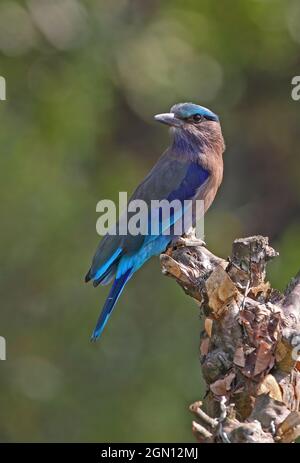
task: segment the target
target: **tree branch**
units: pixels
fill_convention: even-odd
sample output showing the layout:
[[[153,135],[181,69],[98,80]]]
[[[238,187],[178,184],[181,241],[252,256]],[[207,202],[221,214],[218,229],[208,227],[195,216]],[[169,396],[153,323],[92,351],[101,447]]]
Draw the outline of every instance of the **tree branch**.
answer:
[[[202,245],[195,241],[195,247],[191,238],[181,238],[177,243],[173,243],[161,257],[161,266],[163,274],[174,278],[188,296],[192,297],[198,304],[204,321],[204,326],[200,336],[200,362],[207,389],[203,402],[197,402],[189,407],[198,420],[193,422],[192,431],[199,442],[293,442],[300,434],[300,369],[297,360],[297,347],[300,343],[300,272],[291,282],[284,295],[271,288],[270,283],[266,279],[266,263],[279,254],[269,244],[267,238],[260,236],[234,240],[231,257],[227,261],[214,255]]]

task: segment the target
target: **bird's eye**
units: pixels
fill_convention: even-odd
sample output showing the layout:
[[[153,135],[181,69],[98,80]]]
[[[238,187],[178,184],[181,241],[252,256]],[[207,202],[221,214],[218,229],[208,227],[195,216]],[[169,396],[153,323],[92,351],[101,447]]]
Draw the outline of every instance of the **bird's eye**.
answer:
[[[198,123],[202,121],[203,119],[202,115],[198,114],[194,114],[196,115],[192,116],[192,121],[196,123]]]

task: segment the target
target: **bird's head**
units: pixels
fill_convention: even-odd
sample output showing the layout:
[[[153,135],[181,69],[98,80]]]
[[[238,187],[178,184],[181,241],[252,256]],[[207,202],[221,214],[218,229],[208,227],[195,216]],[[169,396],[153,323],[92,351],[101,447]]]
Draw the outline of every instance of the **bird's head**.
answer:
[[[158,114],[154,118],[158,121],[167,125],[171,127],[182,129],[190,130],[194,131],[195,129],[201,130],[207,122],[212,122],[219,123],[219,119],[217,115],[207,108],[196,104],[190,103],[180,103],[175,105],[171,108],[169,113]]]
[[[180,103],[172,106],[169,113],[159,114],[155,116],[155,120],[167,125],[171,128],[174,136],[172,146],[174,151],[182,153],[189,153],[194,157],[198,155],[205,147],[213,150],[218,153],[222,153],[225,147],[218,116],[207,108],[193,103]]]

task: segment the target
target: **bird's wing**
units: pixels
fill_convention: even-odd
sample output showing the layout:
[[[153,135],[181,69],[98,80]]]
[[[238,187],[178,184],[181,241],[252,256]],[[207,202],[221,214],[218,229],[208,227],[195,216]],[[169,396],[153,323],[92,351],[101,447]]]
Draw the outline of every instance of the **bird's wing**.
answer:
[[[202,168],[198,163],[190,161],[183,157],[174,156],[171,151],[167,150],[161,157],[147,176],[136,189],[130,199],[130,201],[134,199],[142,199],[149,205],[151,200],[174,199],[187,199],[193,196],[195,190],[199,188],[209,175],[209,172]]]
[[[173,156],[171,151],[167,151],[159,160],[147,176],[137,188],[134,192],[129,201],[138,199],[145,201],[149,206],[152,200],[159,200],[166,199],[170,201],[177,199],[182,201],[188,199],[193,198],[196,194],[207,181],[209,177],[209,172],[196,162],[193,162]],[[128,234],[125,236],[118,236],[106,235],[99,244],[95,254],[91,268],[86,277],[87,281],[91,279],[102,281],[107,278],[124,253],[134,253],[142,246],[145,238],[143,235],[132,235]]]
[[[200,165],[199,163],[190,161],[185,158],[180,158],[172,156],[172,152],[166,152],[142,183],[138,187],[133,194],[130,200],[137,199],[142,199],[150,206],[152,200],[161,200],[165,199],[171,202],[178,199],[181,205],[178,210],[171,212],[171,216],[167,219],[166,223],[160,223],[160,234],[164,232],[170,225],[174,225],[177,220],[181,218],[182,213],[186,211],[183,201],[195,198],[202,199],[205,195],[210,176],[210,172]],[[153,206],[150,213],[154,212]],[[160,215],[160,222],[162,221],[161,213]]]

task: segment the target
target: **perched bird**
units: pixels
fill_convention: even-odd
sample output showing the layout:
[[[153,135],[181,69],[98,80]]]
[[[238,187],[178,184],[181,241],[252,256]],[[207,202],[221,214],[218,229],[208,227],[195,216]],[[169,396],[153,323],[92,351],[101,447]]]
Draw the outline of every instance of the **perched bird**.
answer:
[[[166,199],[170,201],[177,199],[181,201],[188,200],[204,200],[204,212],[209,208],[221,183],[223,174],[223,161],[222,157],[225,147],[218,116],[208,109],[193,103],[181,103],[173,106],[169,113],[160,114],[155,116],[156,120],[171,127],[172,142],[146,177],[134,192],[130,200],[141,199],[150,204],[151,200],[159,200]],[[109,295],[104,305],[91,339],[96,340],[102,332],[115,305],[125,285],[137,270],[150,258],[163,252],[175,236],[161,233],[153,236],[134,235],[128,234],[124,236],[106,234],[100,242],[93,259],[91,267],[86,276],[86,282],[93,280],[95,287],[99,284],[107,284],[114,279]],[[179,218],[174,216],[174,222]]]

